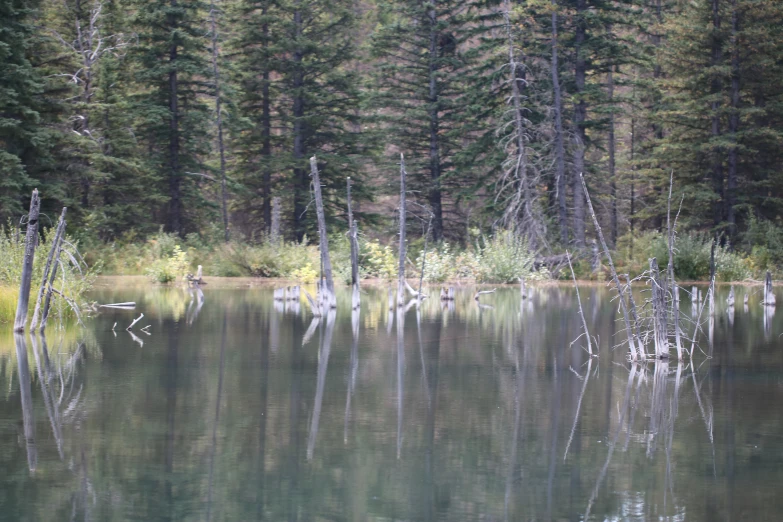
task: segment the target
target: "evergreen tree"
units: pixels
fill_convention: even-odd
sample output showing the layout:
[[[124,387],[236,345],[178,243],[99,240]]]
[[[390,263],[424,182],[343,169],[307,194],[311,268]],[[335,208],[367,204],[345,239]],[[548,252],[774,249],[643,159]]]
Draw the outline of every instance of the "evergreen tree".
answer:
[[[341,212],[345,177],[352,176],[355,198],[367,197],[356,162],[362,149],[359,119],[359,79],[348,65],[356,57],[353,31],[357,27],[352,3],[345,0],[278,2],[247,0],[240,3],[241,21],[234,46],[239,54],[237,69],[241,71],[242,99],[240,103],[247,124],[240,136],[243,178],[253,193],[262,197],[261,217],[266,228],[270,222],[270,201],[274,190],[283,197],[291,216],[290,224],[295,237],[300,240],[314,227],[314,221],[305,215],[310,197],[309,157],[317,154],[326,205]],[[279,130],[273,137],[272,128]]]
[[[202,96],[210,93],[206,79],[210,75],[207,56],[207,34],[204,26],[206,7],[201,1],[155,0],[136,0],[137,11],[135,25],[138,31],[139,42],[133,52],[139,66],[134,71],[136,88],[135,101],[140,133],[148,153],[151,168],[159,172],[163,183],[159,190],[167,197],[164,214],[167,231],[181,234],[197,225],[204,209],[205,202],[199,185],[205,180],[202,171],[203,156],[209,151],[208,128],[208,110]]]
[[[46,134],[41,127],[40,103],[37,97],[43,91],[43,80],[30,61],[31,42],[34,30],[32,18],[38,2],[27,0],[0,0],[0,145],[0,218],[3,223],[10,218],[15,218],[22,213],[25,198],[29,199],[28,193],[34,181],[30,176],[29,165],[40,155],[46,153],[46,148],[42,141],[47,141]]]

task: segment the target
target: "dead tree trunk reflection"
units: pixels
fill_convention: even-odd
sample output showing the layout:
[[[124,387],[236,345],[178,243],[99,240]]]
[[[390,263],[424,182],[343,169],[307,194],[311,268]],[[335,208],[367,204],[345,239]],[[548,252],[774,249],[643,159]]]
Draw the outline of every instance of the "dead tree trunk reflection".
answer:
[[[215,410],[210,449],[210,459],[208,485],[207,508],[206,517],[207,521],[211,521],[212,505],[213,500],[214,470],[215,458],[217,447],[217,433],[220,420],[220,412],[222,397],[225,360],[225,356],[227,329],[227,319],[224,312],[223,320],[219,364],[218,384],[217,386]]]
[[[20,387],[21,403],[23,418],[23,430],[27,452],[28,466],[30,472],[35,472],[37,468],[37,452],[35,438],[35,431],[34,416],[32,400],[31,378],[26,344],[23,333],[18,333],[14,335],[18,369],[18,375]]]
[[[348,427],[351,414],[351,401],[354,393],[359,364],[358,351],[359,328],[360,322],[360,309],[355,307],[352,311],[351,322],[352,320],[352,340],[350,358],[350,367],[348,381],[348,389],[346,398],[346,402],[344,422],[344,443],[347,443],[348,435]]]
[[[316,392],[313,412],[308,439],[307,452],[307,459],[312,461],[318,431],[328,364],[331,348],[336,312],[331,308],[327,313],[325,331],[323,334],[319,355],[317,377]]]

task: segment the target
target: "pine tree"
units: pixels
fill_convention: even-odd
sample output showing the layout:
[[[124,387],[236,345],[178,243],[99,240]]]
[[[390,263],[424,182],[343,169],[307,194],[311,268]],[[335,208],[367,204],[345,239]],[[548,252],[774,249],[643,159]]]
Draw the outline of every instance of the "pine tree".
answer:
[[[210,147],[205,130],[209,128],[207,107],[201,96],[211,94],[206,80],[210,75],[207,56],[207,34],[203,25],[207,6],[201,1],[157,0],[136,0],[137,11],[135,25],[138,31],[139,42],[133,52],[139,68],[134,69],[137,92],[135,100],[140,133],[148,150],[151,167],[160,173],[164,186],[159,189],[166,195],[165,221],[167,231],[181,234],[197,225],[206,206],[198,184],[203,183],[202,160]]]
[[[40,116],[40,104],[36,97],[43,91],[43,80],[30,62],[30,51],[34,28],[31,19],[38,3],[27,0],[0,0],[0,145],[0,220],[5,221],[22,213],[25,197],[33,181],[30,176],[29,165],[46,150],[39,142],[47,138],[39,126]]]
[[[356,54],[353,34],[356,24],[352,3],[345,0],[277,2],[262,0],[246,0],[240,3],[241,22],[233,45],[239,54],[237,70],[241,71],[242,108],[246,124],[239,136],[242,178],[254,194],[262,197],[261,219],[267,229],[270,223],[270,201],[275,188],[278,196],[282,194],[290,213],[292,234],[300,240],[313,229],[314,221],[306,215],[310,194],[309,157],[317,154],[325,201],[332,217],[338,210],[342,214],[344,179],[349,175],[353,181],[354,196],[359,200],[367,194],[356,164],[362,148],[358,108],[359,101],[359,79],[348,66]]]

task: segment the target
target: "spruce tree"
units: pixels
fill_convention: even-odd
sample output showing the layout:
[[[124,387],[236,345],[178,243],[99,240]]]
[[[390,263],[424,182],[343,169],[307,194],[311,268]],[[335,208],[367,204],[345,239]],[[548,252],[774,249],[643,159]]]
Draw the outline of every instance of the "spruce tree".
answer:
[[[0,144],[0,220],[5,221],[22,213],[25,198],[29,199],[28,191],[33,183],[29,173],[29,165],[44,150],[40,142],[47,139],[39,125],[40,120],[38,95],[43,91],[43,80],[30,61],[30,51],[34,28],[31,18],[38,3],[28,0],[0,0]]]
[[[208,37],[204,25],[207,6],[201,1],[161,0],[136,0],[137,13],[135,20],[139,41],[133,52],[138,65],[134,70],[135,89],[135,108],[140,133],[149,156],[150,166],[160,174],[162,185],[159,190],[167,197],[162,217],[165,221],[167,230],[179,234],[195,228],[203,214],[205,201],[199,185],[205,182],[201,168],[203,157],[210,149],[206,131],[209,127],[208,110],[202,96],[210,94],[208,79],[210,75],[207,50]]]

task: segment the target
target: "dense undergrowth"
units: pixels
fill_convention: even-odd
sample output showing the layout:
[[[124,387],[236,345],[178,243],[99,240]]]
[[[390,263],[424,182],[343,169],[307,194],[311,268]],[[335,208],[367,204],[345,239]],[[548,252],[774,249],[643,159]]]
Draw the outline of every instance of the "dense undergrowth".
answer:
[[[205,235],[190,234],[184,238],[161,232],[148,239],[139,241],[132,237],[116,243],[92,245],[88,250],[87,262],[103,265],[105,274],[128,275],[145,275],[155,282],[165,283],[180,280],[188,273],[195,273],[197,265],[202,265],[206,276],[242,276],[280,278],[306,283],[315,282],[320,272],[320,259],[317,245],[306,238],[301,242],[236,239],[226,243],[219,239],[219,234]],[[545,269],[533,271],[533,263],[536,256],[525,241],[508,232],[501,232],[491,237],[481,236],[465,248],[446,242],[428,246],[425,260],[421,238],[412,240],[408,248],[407,269],[410,278],[418,278],[424,260],[424,282],[435,283],[458,281],[499,284],[516,283],[521,276],[527,279],[570,278],[567,268],[551,274]],[[717,280],[722,281],[739,281],[761,277],[768,268],[775,273],[783,260],[783,240],[776,243],[773,236],[764,248],[755,248],[750,252],[725,244],[716,247]],[[619,273],[636,276],[648,269],[650,257],[656,257],[662,267],[669,261],[665,235],[655,232],[645,232],[632,237],[628,235],[619,238],[613,257]],[[675,245],[675,272],[679,280],[688,281],[708,280],[710,271],[711,237],[705,234],[691,233],[678,236]],[[396,279],[398,263],[396,244],[383,244],[376,239],[359,238],[361,278]],[[336,281],[346,283],[350,280],[350,248],[346,235],[333,234],[328,242]],[[596,257],[597,249],[588,248],[580,255],[576,255],[574,266],[578,278],[600,280],[609,278],[604,256]],[[774,230],[761,230],[758,234],[774,235]]]
[[[320,273],[320,259],[317,244],[312,244],[307,237],[301,242],[281,242],[238,240],[227,242],[205,240],[202,236],[191,234],[182,239],[172,234],[161,232],[143,242],[119,242],[93,246],[88,251],[87,262],[100,262],[106,274],[129,275],[146,275],[156,282],[164,283],[180,280],[188,273],[195,273],[197,265],[202,265],[205,276],[244,276],[282,278],[308,283],[315,281]],[[457,279],[485,283],[515,283],[521,278],[547,278],[547,272],[532,272],[534,255],[525,242],[508,233],[502,233],[490,238],[480,237],[470,248],[458,250],[446,243],[427,249],[424,276],[425,282],[440,282]],[[360,277],[388,280],[396,279],[398,261],[396,248],[376,241],[360,238]],[[336,281],[346,283],[350,281],[350,247],[346,235],[334,234],[329,238],[330,254]],[[413,240],[409,247],[407,262],[408,272],[411,277],[419,277],[423,254],[422,240]]]
[[[22,265],[25,249],[23,233],[18,233],[16,226],[0,226],[0,289],[0,323],[10,322],[14,320],[19,293]],[[64,250],[53,286],[65,295],[77,302],[81,302],[84,295],[91,287],[100,268],[100,263],[87,265],[80,256],[77,249],[79,243],[67,235]],[[54,230],[44,229],[39,237],[39,243],[35,251],[30,302],[30,313],[34,307],[38,290],[41,284],[44,267],[50,250]],[[63,318],[71,314],[70,306],[59,298],[54,298],[50,316]]]

